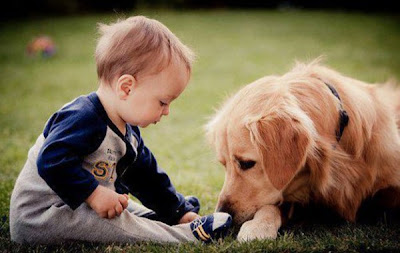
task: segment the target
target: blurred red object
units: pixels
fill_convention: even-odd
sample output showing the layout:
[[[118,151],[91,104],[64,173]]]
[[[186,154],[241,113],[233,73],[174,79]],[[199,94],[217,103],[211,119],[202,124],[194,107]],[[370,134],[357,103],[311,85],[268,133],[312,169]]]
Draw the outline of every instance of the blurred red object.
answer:
[[[29,56],[40,56],[46,58],[53,56],[55,54],[56,50],[55,44],[52,39],[48,36],[40,36],[35,38],[28,44],[27,48],[27,52]]]

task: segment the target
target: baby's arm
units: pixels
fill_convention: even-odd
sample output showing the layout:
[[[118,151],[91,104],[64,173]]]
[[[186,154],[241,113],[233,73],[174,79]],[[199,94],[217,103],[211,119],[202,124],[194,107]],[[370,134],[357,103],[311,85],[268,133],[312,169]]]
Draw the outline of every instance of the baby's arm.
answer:
[[[138,136],[137,159],[126,171],[122,173],[121,182],[128,188],[130,193],[139,199],[143,205],[155,211],[160,221],[172,225],[191,220],[194,216],[190,212],[196,212],[196,208],[191,204],[185,200],[184,196],[176,191],[167,174],[159,167],[155,158],[149,149],[145,146],[142,137],[141,139],[139,129],[132,127]]]
[[[128,201],[129,197],[125,194],[119,194],[103,186],[99,185],[86,200],[86,202],[100,217],[112,219],[116,216],[119,216],[128,205]]]
[[[91,172],[82,167],[84,157],[96,151],[103,141],[107,130],[107,126],[94,110],[91,110],[90,104],[82,102],[82,99],[77,99],[76,101],[67,105],[53,115],[49,120],[43,132],[45,140],[38,155],[37,164],[39,174],[54,192],[73,210],[77,208],[91,196],[94,191],[103,192],[98,182]],[[93,194],[94,199],[93,206],[98,210],[98,198],[99,194]],[[108,192],[105,196],[115,196],[117,193],[112,194]]]

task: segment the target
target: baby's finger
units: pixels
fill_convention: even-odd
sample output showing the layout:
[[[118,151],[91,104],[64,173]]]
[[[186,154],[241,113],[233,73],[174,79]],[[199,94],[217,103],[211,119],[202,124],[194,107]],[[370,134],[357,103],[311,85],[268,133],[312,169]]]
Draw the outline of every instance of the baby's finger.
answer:
[[[123,209],[127,208],[128,204],[128,201],[125,196],[121,195],[120,195],[118,199],[121,204],[123,207]]]
[[[118,202],[115,208],[116,214],[117,216],[121,216],[120,215],[123,211],[124,210],[121,204],[119,203]]]
[[[97,214],[102,218],[107,218],[108,217],[108,213],[106,212],[102,212]]]
[[[111,219],[115,217],[115,210],[114,209],[110,209],[109,211],[108,209],[108,218]]]

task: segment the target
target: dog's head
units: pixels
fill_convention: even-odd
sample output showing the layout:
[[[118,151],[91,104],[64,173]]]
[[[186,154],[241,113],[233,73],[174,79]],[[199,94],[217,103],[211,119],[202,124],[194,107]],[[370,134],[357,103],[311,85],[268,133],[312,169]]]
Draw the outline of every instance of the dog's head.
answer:
[[[225,168],[225,181],[218,200],[217,210],[230,213],[233,217],[236,224],[240,224],[252,218],[257,210],[266,205],[276,205],[283,201],[283,192],[285,188],[304,165],[308,154],[314,146],[313,136],[315,131],[312,121],[300,108],[296,99],[288,90],[287,86],[281,84],[276,77],[265,77],[251,84],[247,85],[225,103],[206,127],[208,138],[216,150],[217,158]]]

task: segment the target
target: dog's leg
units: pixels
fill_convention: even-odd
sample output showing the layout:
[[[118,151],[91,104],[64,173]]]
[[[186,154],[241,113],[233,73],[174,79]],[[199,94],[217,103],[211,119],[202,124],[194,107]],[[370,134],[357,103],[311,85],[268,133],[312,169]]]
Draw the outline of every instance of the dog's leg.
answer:
[[[255,215],[253,219],[246,222],[242,225],[238,234],[237,239],[240,241],[248,241],[256,239],[275,239],[277,236],[277,232],[281,225],[281,216],[279,208],[277,206],[269,205],[260,209]]]

